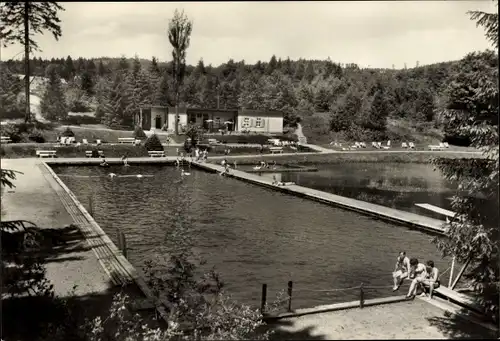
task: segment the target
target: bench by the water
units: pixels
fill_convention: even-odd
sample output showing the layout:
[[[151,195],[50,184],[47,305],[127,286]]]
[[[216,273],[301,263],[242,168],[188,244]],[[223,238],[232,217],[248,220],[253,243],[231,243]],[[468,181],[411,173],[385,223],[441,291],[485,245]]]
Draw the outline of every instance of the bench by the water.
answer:
[[[10,138],[10,137],[5,136],[1,136],[0,138],[0,142],[3,143],[8,143],[12,142]]]
[[[36,153],[37,156],[41,158],[44,157],[56,157],[56,150],[37,150]]]
[[[152,157],[165,157],[165,152],[163,151],[148,151],[149,156]]]
[[[123,143],[127,143],[134,144],[135,142],[135,138],[118,138],[118,142],[121,144]]]
[[[448,217],[452,218],[455,216],[455,212],[438,207],[430,204],[424,203],[417,203],[416,206],[429,210]]]
[[[475,301],[473,297],[460,293],[456,291],[443,286],[438,287],[440,288],[434,289],[434,293],[438,293],[451,301],[464,307],[472,310],[479,313],[483,314],[484,310],[479,303]]]
[[[271,153],[271,154],[278,153],[283,153],[283,148],[281,147],[270,147],[269,149]]]
[[[92,156],[93,151],[89,151],[89,150],[85,152],[87,158],[93,157]],[[101,150],[98,151],[98,156],[100,157],[104,156],[104,152]]]

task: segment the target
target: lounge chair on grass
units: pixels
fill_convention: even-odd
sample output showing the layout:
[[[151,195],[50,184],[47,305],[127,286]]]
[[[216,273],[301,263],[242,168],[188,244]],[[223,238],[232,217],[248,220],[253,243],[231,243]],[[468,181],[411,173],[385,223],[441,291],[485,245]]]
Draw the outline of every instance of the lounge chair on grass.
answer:
[[[408,148],[408,146],[406,142],[402,142],[401,147],[402,148]]]
[[[444,146],[440,145],[430,145],[428,146],[429,150],[434,151],[440,151],[444,149]]]
[[[413,142],[409,142],[409,146],[408,144],[409,149],[415,149],[415,144]]]

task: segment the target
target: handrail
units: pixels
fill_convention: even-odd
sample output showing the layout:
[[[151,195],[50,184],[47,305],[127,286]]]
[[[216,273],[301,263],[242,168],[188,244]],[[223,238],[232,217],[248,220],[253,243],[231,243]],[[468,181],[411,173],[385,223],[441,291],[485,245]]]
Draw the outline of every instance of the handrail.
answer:
[[[352,290],[360,290],[360,307],[362,308],[364,304],[364,290],[381,289],[388,289],[393,287],[392,285],[372,286],[365,286],[363,282],[360,285],[351,287],[343,288],[321,289],[309,289],[305,288],[297,289],[293,290],[293,291],[306,292],[320,292],[324,293],[335,292],[340,292]],[[291,311],[292,294],[293,283],[292,281],[288,281],[288,293],[285,297],[274,302],[273,303],[274,306],[278,305],[283,302],[288,301],[288,311]],[[263,284],[262,291],[261,311],[264,312],[267,305],[266,299],[267,295],[267,284]],[[451,268],[451,266],[444,271],[439,275],[440,277],[447,273]]]

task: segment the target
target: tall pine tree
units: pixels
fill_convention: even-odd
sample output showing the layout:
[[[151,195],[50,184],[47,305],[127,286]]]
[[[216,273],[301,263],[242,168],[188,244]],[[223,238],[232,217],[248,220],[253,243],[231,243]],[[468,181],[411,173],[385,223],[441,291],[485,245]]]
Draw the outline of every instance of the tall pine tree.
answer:
[[[64,93],[62,88],[62,84],[57,65],[52,65],[47,66],[46,73],[47,83],[46,88],[41,100],[41,113],[47,120],[54,121],[66,119],[68,115],[68,110]]]

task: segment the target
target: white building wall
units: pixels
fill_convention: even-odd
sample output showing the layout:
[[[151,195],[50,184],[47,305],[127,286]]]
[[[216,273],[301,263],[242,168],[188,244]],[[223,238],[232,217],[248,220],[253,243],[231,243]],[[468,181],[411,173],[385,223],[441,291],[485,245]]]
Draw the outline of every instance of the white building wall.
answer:
[[[269,117],[268,120],[268,132],[271,133],[282,133],[283,131],[283,118],[282,116],[280,117]]]
[[[271,117],[240,114],[239,113],[237,121],[237,131],[243,131],[248,130],[253,132],[262,133],[283,133],[283,117],[279,117],[275,116]]]
[[[168,118],[168,131],[174,132],[175,130],[175,108],[174,111],[170,111],[169,109]],[[180,114],[179,112],[179,132],[183,125],[187,125],[187,115],[185,112],[181,112]]]

